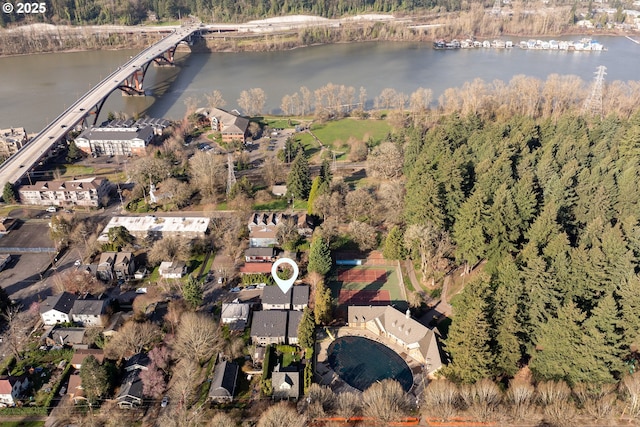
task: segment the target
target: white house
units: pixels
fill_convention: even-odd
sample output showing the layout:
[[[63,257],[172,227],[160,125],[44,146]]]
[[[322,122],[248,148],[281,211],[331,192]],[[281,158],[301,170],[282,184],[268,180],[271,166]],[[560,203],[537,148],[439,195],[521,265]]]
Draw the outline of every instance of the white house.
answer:
[[[162,278],[173,279],[177,279],[182,278],[186,274],[187,270],[186,263],[181,261],[176,261],[170,262],[166,261],[161,263],[159,269],[159,273]]]
[[[73,306],[77,298],[75,295],[65,292],[54,296],[49,296],[40,306],[40,315],[42,320],[45,325],[54,325],[58,323],[64,323],[71,322],[72,318],[71,314]]]
[[[239,330],[244,329],[248,321],[250,310],[250,304],[244,303],[222,303],[221,320],[223,324],[229,324],[234,329]]]
[[[14,406],[18,398],[24,391],[28,387],[29,383],[27,377],[2,376],[0,379],[0,403],[9,406]]]
[[[105,314],[106,300],[82,299],[77,299],[73,305],[71,317],[73,321],[87,327],[91,326],[100,327],[104,327],[108,319]]]

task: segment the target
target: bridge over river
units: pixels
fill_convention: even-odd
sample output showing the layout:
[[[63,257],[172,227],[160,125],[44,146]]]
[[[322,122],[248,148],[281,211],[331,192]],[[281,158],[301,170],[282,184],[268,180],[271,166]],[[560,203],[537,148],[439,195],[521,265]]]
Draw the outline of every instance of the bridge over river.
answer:
[[[178,45],[184,42],[191,44],[193,39],[202,29],[199,23],[175,29],[171,34],[144,50],[121,66],[87,92],[48,125],[15,154],[8,158],[0,167],[0,185],[4,186],[8,182],[15,184],[20,182],[34,166],[41,162],[51,148],[66,136],[69,131],[93,114],[95,123],[105,101],[112,92],[120,90],[129,95],[144,95],[143,83],[144,77],[149,66],[153,63],[160,65],[173,65],[173,56]]]

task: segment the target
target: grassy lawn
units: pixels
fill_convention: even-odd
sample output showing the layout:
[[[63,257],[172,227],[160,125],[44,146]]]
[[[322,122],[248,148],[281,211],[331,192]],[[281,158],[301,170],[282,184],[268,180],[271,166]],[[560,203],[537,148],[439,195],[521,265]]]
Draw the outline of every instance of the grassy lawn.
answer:
[[[152,283],[156,283],[159,280],[160,276],[159,270],[159,266],[157,267],[155,267],[149,276],[148,280]]]
[[[265,116],[259,121],[267,125],[272,129],[277,128],[283,128],[281,129],[290,128],[295,128],[296,125],[301,123],[299,119],[295,119],[283,118],[280,116]]]
[[[44,427],[45,425],[45,421],[4,421],[0,423],[1,427]]]
[[[269,202],[257,204],[256,203],[253,207],[254,210],[263,211],[278,211],[287,209],[289,206],[287,199],[277,199]],[[306,210],[308,204],[306,200],[294,200],[294,209],[301,209]]]
[[[336,141],[341,141],[345,145],[350,137],[354,137],[360,140],[370,137],[377,143],[383,139],[391,129],[387,121],[381,120],[359,120],[348,118],[340,120],[327,122],[322,124],[314,124],[310,129],[322,143],[330,147],[339,151],[347,151],[349,147],[335,146]]]
[[[95,173],[95,171],[93,167],[76,164],[67,164],[60,167],[60,172],[63,172],[62,177],[69,177],[85,175],[91,175]]]

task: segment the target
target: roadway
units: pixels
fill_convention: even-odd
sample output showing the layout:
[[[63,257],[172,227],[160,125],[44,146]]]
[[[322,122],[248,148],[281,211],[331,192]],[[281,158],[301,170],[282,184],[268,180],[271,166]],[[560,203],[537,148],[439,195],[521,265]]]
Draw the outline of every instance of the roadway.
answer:
[[[199,25],[178,28],[171,34],[153,45],[147,48],[118,68],[86,93],[35,136],[20,150],[0,165],[0,186],[4,186],[6,182],[14,183],[19,182],[46,154],[53,145],[59,141],[71,130],[77,125],[97,106],[137,70],[141,69],[148,63],[159,57],[195,32],[201,30]]]

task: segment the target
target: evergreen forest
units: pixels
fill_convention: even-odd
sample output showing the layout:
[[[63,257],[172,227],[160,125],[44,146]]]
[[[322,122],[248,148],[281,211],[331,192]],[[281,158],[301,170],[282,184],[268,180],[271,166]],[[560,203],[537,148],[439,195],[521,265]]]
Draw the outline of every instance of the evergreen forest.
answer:
[[[448,232],[456,246],[453,253],[458,263],[477,272],[454,301],[455,315],[446,340],[446,350],[453,360],[443,373],[457,383],[473,383],[484,378],[511,378],[524,366],[528,366],[537,380],[563,380],[571,385],[579,383],[613,383],[635,370],[640,346],[640,281],[639,274],[640,240],[639,180],[640,176],[640,112],[625,120],[614,116],[599,120],[568,114],[558,118],[494,117],[446,115],[425,131],[410,129],[396,142],[404,147],[406,186],[404,218],[408,229],[415,224]]]

